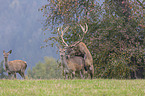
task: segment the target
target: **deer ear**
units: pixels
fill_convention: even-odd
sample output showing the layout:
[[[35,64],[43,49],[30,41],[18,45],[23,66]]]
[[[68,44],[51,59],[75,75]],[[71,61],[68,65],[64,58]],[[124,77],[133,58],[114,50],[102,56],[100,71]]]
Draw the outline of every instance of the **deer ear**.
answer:
[[[3,53],[5,53],[5,50],[3,50]]]
[[[9,50],[11,51],[7,52],[11,54],[12,52],[12,50]]]

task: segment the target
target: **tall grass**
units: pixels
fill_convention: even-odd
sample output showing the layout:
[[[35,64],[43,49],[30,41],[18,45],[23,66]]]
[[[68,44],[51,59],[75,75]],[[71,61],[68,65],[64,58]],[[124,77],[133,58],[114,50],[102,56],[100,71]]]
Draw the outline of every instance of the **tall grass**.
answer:
[[[0,80],[0,96],[145,96],[145,80],[122,80],[104,79],[85,80],[81,80],[77,79],[75,80]]]

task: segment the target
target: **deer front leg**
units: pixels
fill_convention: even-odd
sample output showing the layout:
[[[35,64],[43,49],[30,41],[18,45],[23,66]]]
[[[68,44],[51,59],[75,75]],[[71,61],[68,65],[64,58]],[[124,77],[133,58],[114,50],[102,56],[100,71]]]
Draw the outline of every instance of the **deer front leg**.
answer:
[[[66,69],[64,69],[64,73],[65,79],[68,79],[68,71],[67,73]]]
[[[25,75],[24,72],[19,72],[19,73],[23,79],[25,79]]]

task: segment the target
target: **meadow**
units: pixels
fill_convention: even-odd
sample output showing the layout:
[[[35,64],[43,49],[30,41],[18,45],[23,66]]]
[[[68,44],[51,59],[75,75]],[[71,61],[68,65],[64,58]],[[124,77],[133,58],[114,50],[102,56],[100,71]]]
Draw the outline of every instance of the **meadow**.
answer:
[[[96,79],[90,80],[84,79],[86,80],[81,79],[69,80],[65,80],[61,79],[59,80],[55,79],[57,80],[0,80],[0,96],[145,96],[145,81],[144,79],[128,80],[124,80],[106,79]]]

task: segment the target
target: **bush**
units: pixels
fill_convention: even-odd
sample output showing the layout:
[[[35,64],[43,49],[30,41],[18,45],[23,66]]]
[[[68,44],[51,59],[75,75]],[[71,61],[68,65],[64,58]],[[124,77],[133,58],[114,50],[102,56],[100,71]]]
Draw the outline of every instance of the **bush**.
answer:
[[[29,67],[28,72],[28,77],[34,79],[57,79],[62,78],[61,70],[58,66],[58,64],[54,58],[46,57],[44,57],[44,62],[40,62],[36,64],[36,66],[32,68],[32,71]]]

